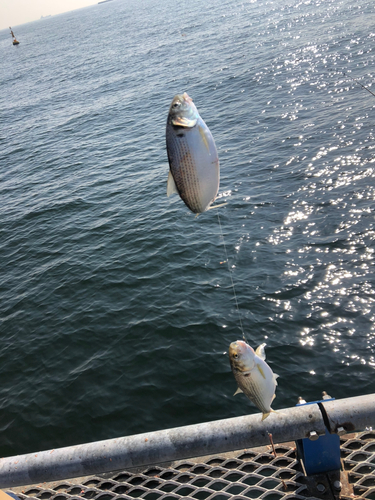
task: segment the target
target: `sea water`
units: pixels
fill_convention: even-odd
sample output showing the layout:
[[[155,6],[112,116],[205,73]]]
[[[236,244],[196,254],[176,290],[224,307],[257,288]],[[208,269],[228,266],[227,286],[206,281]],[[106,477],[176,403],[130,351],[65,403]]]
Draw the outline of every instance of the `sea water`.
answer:
[[[230,342],[243,338],[231,278],[233,282],[246,338],[254,348],[265,341],[268,363],[279,376],[274,409],[293,406],[300,395],[307,400],[319,399],[323,389],[337,399],[375,392],[374,153],[374,97],[359,85],[374,91],[375,36],[373,1],[331,0],[201,1],[116,0],[14,27],[20,46],[13,47],[9,31],[0,31],[1,70],[0,75],[0,397],[0,454],[4,456],[259,412],[243,395],[233,396],[236,386],[226,353]],[[228,257],[229,271],[215,209],[196,218],[177,196],[166,198],[168,166],[165,144],[165,123],[172,96],[187,91],[215,138],[221,164],[220,202],[228,202],[219,210]]]

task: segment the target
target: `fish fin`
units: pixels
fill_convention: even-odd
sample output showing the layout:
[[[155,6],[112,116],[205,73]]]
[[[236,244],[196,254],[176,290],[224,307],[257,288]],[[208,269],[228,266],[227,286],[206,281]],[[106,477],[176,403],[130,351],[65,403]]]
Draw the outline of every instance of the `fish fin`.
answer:
[[[205,131],[203,127],[199,126],[198,129],[203,141],[206,148],[209,153],[209,146],[206,135]]]
[[[243,393],[243,391],[238,387],[235,393],[233,394],[236,395],[240,393]]]
[[[175,193],[178,194],[178,191],[173,177],[171,171],[169,171],[167,185],[167,197],[171,196],[170,195]]]
[[[265,349],[266,343],[263,343],[257,348],[255,352],[261,359],[265,360],[266,358]]]
[[[279,376],[279,375],[274,373],[273,375],[273,379],[275,383],[276,387],[278,385],[277,380],[277,379]]]
[[[258,365],[257,363],[257,367],[260,373],[265,380],[266,378],[266,377],[262,368],[259,363]]]
[[[209,210],[221,207],[227,205],[227,201],[226,203],[218,204],[220,205],[211,206],[208,208],[206,209]]]
[[[263,412],[262,419],[261,419],[262,421],[267,418],[270,414],[271,413],[280,413],[276,411],[271,408],[270,407],[270,412],[266,413]]]

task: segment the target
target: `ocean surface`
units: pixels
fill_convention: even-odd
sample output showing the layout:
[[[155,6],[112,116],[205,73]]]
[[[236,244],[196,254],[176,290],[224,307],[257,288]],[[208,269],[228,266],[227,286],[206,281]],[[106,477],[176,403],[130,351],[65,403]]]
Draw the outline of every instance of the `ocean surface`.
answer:
[[[375,92],[375,18],[373,0],[290,0],[156,1],[118,0],[12,27],[21,45],[12,47],[9,30],[0,31],[0,112],[0,457],[259,412],[243,395],[233,396],[236,389],[227,354],[230,342],[242,338],[240,317],[248,343],[254,347],[266,342],[267,361],[280,378],[273,409],[293,406],[301,395],[307,400],[318,400],[324,390],[337,399],[375,392],[375,272],[374,265],[375,155],[375,98],[362,85]],[[177,196],[166,198],[168,166],[165,144],[165,121],[174,94],[188,92],[216,140],[221,166],[220,201],[228,204],[195,217]]]

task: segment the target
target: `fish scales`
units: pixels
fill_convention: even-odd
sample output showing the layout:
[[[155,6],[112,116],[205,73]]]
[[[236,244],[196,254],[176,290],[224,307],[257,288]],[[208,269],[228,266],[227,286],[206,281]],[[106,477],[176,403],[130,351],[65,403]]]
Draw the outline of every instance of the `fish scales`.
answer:
[[[200,208],[200,203],[199,198],[200,188],[199,179],[196,173],[194,158],[192,156],[188,142],[185,137],[180,137],[172,133],[170,140],[173,144],[170,148],[174,153],[169,160],[173,170],[175,183],[179,189],[179,193],[184,202],[189,206],[194,213],[198,213]]]
[[[173,100],[168,115],[166,131],[166,140],[168,159],[170,167],[170,175],[168,179],[167,195],[176,191],[191,211],[198,214],[207,210],[215,199],[218,191],[220,173],[218,157],[214,140],[210,131],[198,112],[190,97],[185,93],[181,95],[176,95]]]
[[[238,384],[243,387],[243,391],[249,398],[253,403],[256,406],[264,413],[268,413],[270,408],[266,408],[263,401],[262,396],[261,390],[259,389],[259,385],[256,384],[250,376],[245,378],[241,380],[237,380],[236,374],[235,377]],[[251,397],[248,395],[251,394]]]
[[[257,407],[263,411],[265,409],[262,401],[261,394],[258,388],[258,385],[254,382],[252,376],[247,376],[249,377],[244,376],[242,380],[238,377],[239,376],[235,377],[238,383],[242,385],[243,391],[247,394],[251,394],[251,398],[249,398]]]

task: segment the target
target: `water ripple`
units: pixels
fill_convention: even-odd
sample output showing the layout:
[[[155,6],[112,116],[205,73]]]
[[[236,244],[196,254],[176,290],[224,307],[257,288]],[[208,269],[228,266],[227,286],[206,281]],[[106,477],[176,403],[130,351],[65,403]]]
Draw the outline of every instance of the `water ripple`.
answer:
[[[371,2],[320,0],[276,2],[181,3],[177,17],[172,3],[110,2],[18,27],[19,47],[12,47],[6,34],[0,41],[4,56],[0,100],[8,125],[0,134],[0,260],[0,328],[2,344],[0,359],[1,456],[239,415],[256,410],[243,398],[231,396],[236,388],[225,353],[230,342],[242,336],[231,279],[234,283],[246,336],[253,346],[267,342],[267,360],[280,376],[275,407],[293,406],[299,396],[316,400],[324,389],[338,398],[374,392],[375,343],[374,320],[374,137],[372,96],[357,84],[374,87],[374,58]],[[220,216],[228,257],[228,264],[215,210],[194,218],[178,197],[166,198],[167,161],[164,136],[166,116],[172,96],[184,90],[192,96],[217,142],[221,165]],[[85,26],[84,39],[75,37]]]

